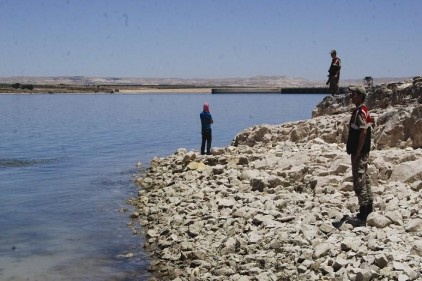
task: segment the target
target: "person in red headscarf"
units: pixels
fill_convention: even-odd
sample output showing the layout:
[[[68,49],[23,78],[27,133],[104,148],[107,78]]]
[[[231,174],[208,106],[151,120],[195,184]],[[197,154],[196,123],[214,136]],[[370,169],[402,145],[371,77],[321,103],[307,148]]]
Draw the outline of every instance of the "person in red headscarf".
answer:
[[[211,149],[212,135],[211,124],[213,124],[213,120],[211,115],[210,112],[208,103],[203,104],[203,110],[200,114],[201,126],[202,141],[201,146],[201,155],[205,155],[205,146],[207,155],[211,155]]]

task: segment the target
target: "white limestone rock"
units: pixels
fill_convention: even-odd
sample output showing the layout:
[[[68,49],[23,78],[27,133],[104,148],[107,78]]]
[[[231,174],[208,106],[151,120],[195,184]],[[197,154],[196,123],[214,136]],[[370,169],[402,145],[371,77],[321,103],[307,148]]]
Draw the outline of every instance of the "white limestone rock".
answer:
[[[422,233],[422,219],[420,218],[416,218],[414,219],[410,219],[406,225],[405,228],[406,231],[409,232]]]
[[[391,220],[386,217],[387,216],[382,215],[377,212],[370,213],[367,219],[367,225],[379,228],[384,228],[391,224]]]
[[[422,159],[418,159],[420,160],[411,161],[403,163],[393,168],[393,171],[391,176],[389,180],[390,182],[393,181],[411,183],[422,180]]]

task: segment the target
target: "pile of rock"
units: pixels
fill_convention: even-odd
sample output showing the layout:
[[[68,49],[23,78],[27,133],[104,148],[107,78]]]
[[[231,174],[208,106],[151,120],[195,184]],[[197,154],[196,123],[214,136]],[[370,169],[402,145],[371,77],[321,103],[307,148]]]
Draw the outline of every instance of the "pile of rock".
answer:
[[[338,230],[330,224],[344,215],[356,212],[358,203],[353,191],[349,156],[345,152],[344,140],[347,134],[347,124],[351,107],[348,97],[326,97],[314,111],[313,119],[274,126],[255,126],[237,135],[229,147],[214,150],[214,156],[202,156],[195,152],[179,149],[175,154],[165,158],[154,158],[147,172],[136,179],[140,187],[139,196],[131,201],[140,210],[132,215],[135,225],[139,221],[144,231],[146,248],[152,255],[150,268],[158,280],[422,280],[422,110],[420,77],[413,81],[372,88],[367,100],[377,121],[374,131],[374,150],[370,154],[369,170],[375,197],[375,211],[369,215],[366,227],[353,228],[346,223]],[[375,98],[385,89],[389,90],[390,106],[385,106],[385,99]]]

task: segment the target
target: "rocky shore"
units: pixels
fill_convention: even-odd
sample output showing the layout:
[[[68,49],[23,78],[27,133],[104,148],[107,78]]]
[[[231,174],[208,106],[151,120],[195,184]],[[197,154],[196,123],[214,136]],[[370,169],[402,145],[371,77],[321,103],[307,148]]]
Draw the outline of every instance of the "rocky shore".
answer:
[[[154,158],[146,172],[135,179],[140,188],[138,196],[131,201],[138,209],[131,215],[134,232],[140,224],[145,238],[144,248],[151,254],[150,270],[154,276],[152,280],[366,280],[422,280],[422,77],[417,77],[412,80],[368,88],[367,104],[375,120],[369,170],[374,194],[374,212],[368,216],[367,226],[354,228],[345,223],[339,230],[331,225],[345,214],[354,214],[359,206],[353,191],[350,158],[345,151],[348,121],[353,106],[348,96],[327,97],[314,109],[312,119],[274,126],[264,125],[252,127],[236,135],[230,146],[215,149],[212,156],[201,156],[197,152],[180,149],[166,158]]]

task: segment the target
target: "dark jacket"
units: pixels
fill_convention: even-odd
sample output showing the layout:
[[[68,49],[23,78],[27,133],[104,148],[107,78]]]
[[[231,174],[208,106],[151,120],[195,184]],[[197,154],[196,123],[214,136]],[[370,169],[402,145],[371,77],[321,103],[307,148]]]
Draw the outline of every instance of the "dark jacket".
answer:
[[[211,125],[213,122],[213,120],[211,114],[208,112],[204,111],[200,113],[201,124],[202,132],[206,132],[211,130]]]

